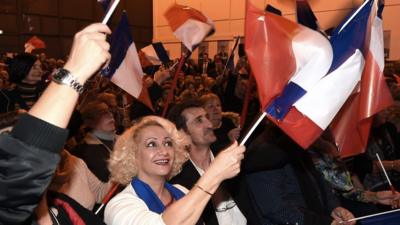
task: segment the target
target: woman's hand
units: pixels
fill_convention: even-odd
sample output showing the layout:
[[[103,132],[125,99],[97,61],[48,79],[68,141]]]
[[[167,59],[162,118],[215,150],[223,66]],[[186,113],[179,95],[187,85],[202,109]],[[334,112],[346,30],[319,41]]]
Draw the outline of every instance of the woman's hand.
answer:
[[[96,23],[88,26],[82,30],[75,34],[73,43],[71,51],[67,62],[64,67],[66,69],[70,71],[82,84],[91,76],[105,63],[111,58],[109,51],[110,46],[106,39],[106,35],[111,33],[110,29],[105,25],[100,23]]]
[[[237,175],[240,171],[241,161],[244,157],[245,146],[238,146],[238,143],[235,141],[231,146],[224,150],[219,153],[209,167],[206,172],[218,179],[221,182],[226,179],[232,178]]]

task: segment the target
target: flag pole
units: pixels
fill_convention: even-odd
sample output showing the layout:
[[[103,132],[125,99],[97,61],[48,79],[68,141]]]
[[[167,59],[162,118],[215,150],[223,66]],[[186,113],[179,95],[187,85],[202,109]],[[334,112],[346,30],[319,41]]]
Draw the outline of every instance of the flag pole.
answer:
[[[111,4],[110,8],[109,9],[104,17],[102,21],[102,24],[107,24],[110,18],[120,1],[121,0],[114,0]]]
[[[118,183],[114,183],[110,190],[107,194],[102,201],[102,203],[96,211],[95,214],[96,216],[110,199],[117,189],[119,185]]]
[[[373,214],[369,215],[355,218],[347,220],[348,221],[342,221],[338,223],[342,224],[348,222],[359,221],[357,220],[365,219],[373,217],[387,214],[400,211],[400,209],[397,209],[389,211]]]
[[[240,145],[244,145],[248,139],[257,127],[266,116],[268,114],[264,111],[259,117],[256,122],[252,125],[251,129],[250,129],[242,140],[241,139]]]
[[[394,195],[396,191],[390,180],[388,175],[385,169],[378,153],[376,153],[377,158],[384,174],[387,180],[391,190]]]
[[[236,39],[233,49],[232,49],[230,54],[228,58],[226,63],[225,64],[224,69],[222,73],[222,75],[224,75],[227,68],[227,66],[233,55],[236,48],[237,48],[239,40],[240,40],[240,36],[238,36],[240,35],[236,36]]]
[[[240,126],[243,127],[244,127],[244,123],[245,123],[248,111],[249,104],[251,92],[251,88],[254,81],[254,77],[252,73],[250,73],[250,76],[248,81],[247,88],[244,99],[244,101],[240,118]]]
[[[173,81],[170,92],[169,93],[167,97],[167,99],[163,109],[162,116],[163,117],[165,118],[169,105],[172,101],[174,96],[174,91],[176,87],[179,74],[182,68],[186,58],[187,57],[185,53],[182,53],[177,69],[175,72],[174,78]]]

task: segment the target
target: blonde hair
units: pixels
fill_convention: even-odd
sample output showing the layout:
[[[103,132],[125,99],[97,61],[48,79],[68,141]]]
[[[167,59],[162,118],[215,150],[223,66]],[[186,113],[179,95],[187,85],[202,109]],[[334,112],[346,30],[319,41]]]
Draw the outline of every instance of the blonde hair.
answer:
[[[125,185],[129,183],[133,177],[137,176],[138,170],[136,163],[135,165],[135,160],[138,149],[137,137],[143,129],[149,126],[160,126],[166,131],[172,140],[175,151],[175,156],[171,171],[167,179],[171,178],[180,172],[183,163],[187,161],[189,155],[187,150],[190,143],[189,137],[183,131],[178,131],[173,123],[163,118],[156,116],[146,116],[138,121],[130,128],[123,133],[117,140],[112,153],[111,154],[108,167],[111,174],[111,180]]]

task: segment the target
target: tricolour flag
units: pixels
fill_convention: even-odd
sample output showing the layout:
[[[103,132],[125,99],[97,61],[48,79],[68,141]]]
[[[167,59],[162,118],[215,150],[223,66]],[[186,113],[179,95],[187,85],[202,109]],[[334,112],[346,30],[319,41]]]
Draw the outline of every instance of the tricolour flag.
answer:
[[[378,9],[378,17],[374,9],[371,14],[372,24],[369,45],[369,49],[366,54],[366,60],[364,69],[361,80],[360,87],[351,97],[335,118],[331,126],[336,143],[340,152],[341,157],[347,157],[358,154],[363,153],[367,145],[369,133],[372,122],[373,116],[387,107],[393,104],[393,99],[387,86],[383,72],[384,68],[384,54],[383,31],[382,20],[380,14],[383,8],[383,3]]]
[[[286,125],[289,110],[293,108],[292,105],[305,94],[326,74],[330,67],[333,56],[331,46],[328,40],[319,33],[280,16],[259,10],[249,3],[247,6],[246,23],[246,38],[245,46],[248,59],[253,72],[256,79],[261,106],[267,113],[269,118],[279,126]],[[295,139],[296,138],[287,131],[287,133]]]
[[[192,52],[206,37],[214,33],[215,29],[214,23],[206,16],[201,12],[197,10],[190,7],[181,5],[175,4],[166,11],[165,16],[172,30],[175,35],[185,46],[188,49]]]
[[[30,53],[35,49],[42,49],[46,48],[46,45],[44,41],[40,39],[36,36],[32,36],[25,44],[24,46],[25,50],[26,53]]]
[[[105,11],[107,11],[108,7],[109,7],[110,3],[111,0],[97,0],[97,2],[99,2],[104,10]]]
[[[160,65],[168,63],[170,59],[162,43],[161,42],[157,42],[149,45],[143,48],[138,52],[141,65],[144,71],[148,74],[154,74],[158,69]]]
[[[251,38],[246,38],[246,51],[257,82],[261,105],[265,107],[269,118],[274,122],[302,147],[307,148],[315,141],[332,120],[360,80],[364,65],[364,59],[362,54],[366,30],[371,4],[364,4],[340,29],[331,39],[331,45],[320,33],[271,14],[267,13],[265,15],[254,13],[255,9],[249,5],[246,18],[246,36]]]
[[[310,28],[314,30],[319,30],[319,27],[316,16],[314,14],[307,0],[296,0],[296,11],[297,19],[298,23],[299,23]]]
[[[110,46],[111,60],[108,67],[103,71],[103,75],[111,80],[115,84],[134,97],[142,100],[147,105],[152,108],[150,101],[148,101],[147,89],[143,87],[143,74],[135,44],[132,37],[127,16],[125,12],[123,12],[120,20],[110,38]]]

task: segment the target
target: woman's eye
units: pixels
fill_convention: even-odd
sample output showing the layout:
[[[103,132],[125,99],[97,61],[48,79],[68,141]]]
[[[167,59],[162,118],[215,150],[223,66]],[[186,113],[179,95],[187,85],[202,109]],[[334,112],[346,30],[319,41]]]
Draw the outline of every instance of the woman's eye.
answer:
[[[171,141],[166,141],[164,144],[164,146],[169,147],[173,147],[173,142]]]
[[[154,142],[151,142],[147,143],[146,147],[155,147],[158,145]]]

